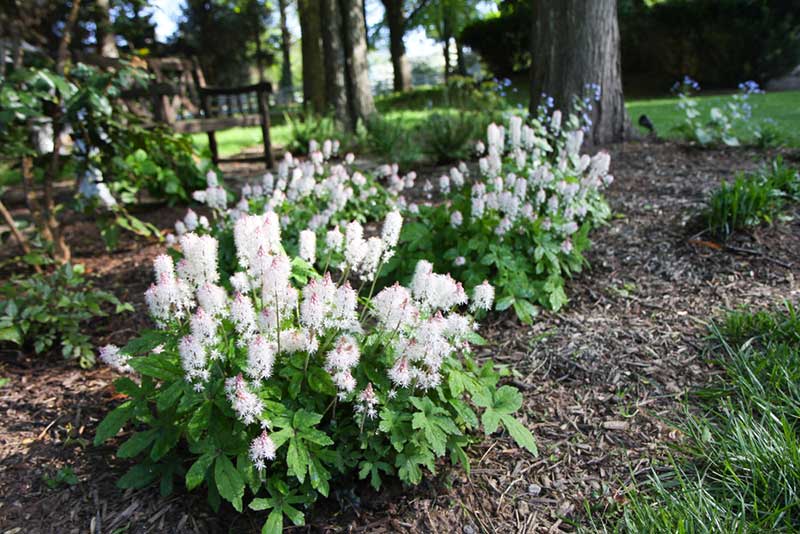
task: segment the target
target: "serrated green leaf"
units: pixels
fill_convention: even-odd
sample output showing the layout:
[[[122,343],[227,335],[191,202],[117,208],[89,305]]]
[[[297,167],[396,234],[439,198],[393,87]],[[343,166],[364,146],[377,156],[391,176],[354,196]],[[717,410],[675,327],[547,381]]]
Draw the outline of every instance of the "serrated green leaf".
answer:
[[[516,443],[530,452],[535,456],[538,456],[538,448],[536,444],[536,441],[531,432],[511,415],[502,415],[501,419],[504,426]]]
[[[101,444],[112,437],[116,435],[125,424],[132,416],[134,411],[134,406],[131,401],[127,401],[122,404],[110,412],[99,425],[96,432],[94,442],[96,446]]]
[[[221,454],[216,459],[214,465],[214,473],[215,483],[221,497],[230,502],[238,512],[242,512],[242,498],[244,494],[245,485],[243,479],[238,471],[230,460],[225,454]]]
[[[146,431],[136,433],[118,448],[117,456],[121,458],[133,458],[143,451],[152,443],[156,436],[157,432],[154,428]]]
[[[147,486],[156,480],[158,474],[153,465],[136,464],[127,471],[117,482],[117,486],[122,489],[139,489]]]
[[[283,511],[275,509],[271,512],[269,516],[262,529],[262,534],[281,534],[283,530]]]
[[[187,472],[185,478],[185,482],[187,490],[191,491],[198,487],[205,481],[208,468],[210,467],[215,458],[214,454],[210,453],[206,453],[202,455],[195,461]]]

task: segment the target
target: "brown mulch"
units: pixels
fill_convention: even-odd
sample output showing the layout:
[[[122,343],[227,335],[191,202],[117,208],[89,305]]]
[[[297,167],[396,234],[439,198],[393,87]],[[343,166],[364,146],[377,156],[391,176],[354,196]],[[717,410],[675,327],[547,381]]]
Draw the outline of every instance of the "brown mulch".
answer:
[[[638,142],[610,148],[616,181],[607,193],[616,217],[594,233],[588,258],[592,267],[569,284],[570,305],[559,314],[544,314],[528,327],[505,315],[491,316],[482,331],[492,344],[481,353],[513,368],[525,398],[523,420],[538,439],[540,454],[535,458],[517,449],[507,435],[494,436],[471,448],[471,476],[442,464],[436,474],[414,489],[393,485],[378,495],[362,484],[341,486],[315,507],[303,532],[574,532],[573,524],[587,522],[586,502],[595,518],[624,500],[627,488],[645,477],[680,435],[668,424],[681,416],[681,401],[690,389],[707,382],[716,372],[701,354],[708,323],[728,310],[744,305],[760,308],[778,306],[785,299],[800,301],[800,214],[783,224],[755,229],[722,247],[700,233],[693,215],[711,189],[738,170],[753,168],[772,155],[743,149],[698,150],[675,144]],[[190,494],[180,489],[163,499],[156,488],[122,491],[113,484],[130,463],[113,458],[113,448],[90,445],[98,421],[117,401],[110,386],[115,374],[103,367],[84,372],[69,362],[47,361],[9,352],[0,353],[0,376],[12,379],[0,392],[0,531],[4,533],[73,532],[257,532],[265,516],[255,513],[240,515],[225,508],[215,516],[200,493]],[[99,286],[110,288],[142,310],[142,294],[150,282],[150,261],[162,248],[158,245],[126,240],[116,253],[104,252],[92,223],[84,222],[69,226],[77,261],[84,262]],[[142,313],[97,322],[94,333],[98,344],[123,342],[147,323]],[[44,481],[66,465],[75,471],[79,484],[50,489]],[[161,208],[142,217],[167,228],[184,210]],[[798,165],[798,154],[785,153],[788,163]]]

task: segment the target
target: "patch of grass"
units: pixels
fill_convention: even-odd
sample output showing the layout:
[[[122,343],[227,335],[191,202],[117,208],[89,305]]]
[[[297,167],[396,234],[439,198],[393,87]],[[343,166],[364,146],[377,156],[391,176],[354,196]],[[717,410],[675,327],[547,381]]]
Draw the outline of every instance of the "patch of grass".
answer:
[[[753,108],[753,120],[759,122],[770,121],[765,128],[769,131],[770,139],[759,143],[765,145],[784,144],[791,147],[800,147],[800,99],[800,90],[751,95],[749,101]],[[677,107],[678,100],[675,96],[627,101],[626,106],[633,123],[637,125],[640,115],[645,114],[650,118],[660,136],[668,138],[679,138],[680,134],[674,130],[682,123],[683,115]],[[698,108],[704,116],[708,116],[712,107],[720,106],[730,98],[730,94],[697,97],[699,104]],[[735,130],[735,135],[746,140],[750,137],[746,132]],[[754,143],[759,140],[749,139]]]
[[[216,138],[219,152],[221,157],[227,157],[235,155],[247,148],[262,145],[261,127],[242,127],[216,132]],[[289,126],[284,124],[271,127],[270,133],[271,143],[275,146],[286,146],[291,140],[291,130]],[[208,138],[206,133],[191,134],[192,143],[202,153],[208,150]]]
[[[724,371],[724,378],[712,387],[697,393],[701,416],[688,410],[678,426],[685,438],[676,455],[661,474],[653,473],[647,481],[631,492],[616,521],[591,523],[594,531],[641,533],[742,532],[796,532],[800,530],[800,376],[800,320],[794,307],[787,303],[785,311],[770,313],[735,312],[729,315],[724,322],[712,328],[711,350]]]
[[[772,222],[781,212],[786,200],[797,200],[800,196],[800,175],[796,170],[785,166],[780,158],[766,168],[754,173],[740,173],[732,183],[723,182],[709,199],[704,214],[708,230],[715,235],[725,238],[734,232],[764,222]]]

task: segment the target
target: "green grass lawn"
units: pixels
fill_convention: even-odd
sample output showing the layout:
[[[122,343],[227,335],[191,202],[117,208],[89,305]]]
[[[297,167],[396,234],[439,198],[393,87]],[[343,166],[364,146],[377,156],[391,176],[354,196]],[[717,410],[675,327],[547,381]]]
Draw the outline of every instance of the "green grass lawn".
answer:
[[[773,119],[784,132],[789,140],[789,144],[794,147],[800,147],[800,91],[791,91],[754,95],[750,97],[753,108],[753,118],[757,120]],[[636,124],[642,114],[647,115],[653,123],[659,135],[663,137],[675,137],[674,128],[680,124],[682,118],[676,105],[677,99],[673,97],[635,100],[626,103],[632,121]],[[700,106],[703,116],[707,116],[711,108],[720,105],[729,99],[729,95],[699,96]]]
[[[786,136],[789,146],[800,147],[800,91],[793,91],[751,96],[753,116],[755,120],[773,119]],[[673,97],[630,100],[626,105],[634,125],[643,113],[650,118],[661,137],[675,138],[677,134],[673,129],[681,122],[682,118],[677,107],[677,99]],[[220,153],[223,157],[235,154],[245,148],[259,145],[261,141],[260,127],[249,127],[232,129],[216,134]],[[393,109],[379,103],[379,107],[387,119],[398,121],[398,125],[408,129],[420,124],[433,112],[454,111],[448,108],[434,107],[427,109]],[[290,141],[291,131],[287,125],[283,124],[272,127],[271,132],[273,145],[284,146]],[[730,95],[699,96],[701,110],[705,117],[713,106],[721,105]],[[207,134],[194,134],[192,138],[196,146],[202,150],[207,148]],[[419,99],[410,99],[412,103]]]

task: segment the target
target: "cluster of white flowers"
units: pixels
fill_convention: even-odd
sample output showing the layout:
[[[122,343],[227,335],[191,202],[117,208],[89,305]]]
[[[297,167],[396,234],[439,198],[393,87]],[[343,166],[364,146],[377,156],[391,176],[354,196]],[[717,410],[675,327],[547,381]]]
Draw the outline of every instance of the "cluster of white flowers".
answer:
[[[491,225],[499,240],[520,226],[535,224],[548,231],[552,230],[561,239],[563,252],[568,253],[572,250],[571,236],[576,233],[587,214],[600,199],[599,191],[613,182],[613,176],[609,173],[610,155],[602,150],[592,157],[580,154],[584,133],[580,128],[569,130],[562,129],[560,112],[556,109],[550,117],[548,126],[524,124],[521,118],[512,116],[507,127],[495,124],[488,125],[486,143],[480,142],[476,147],[479,153],[479,177],[469,185],[470,210],[468,214],[453,210],[450,217],[450,225],[456,228],[462,225],[467,215],[471,221],[481,220]],[[468,170],[462,165],[439,179],[439,190],[445,195],[463,187]]]
[[[196,191],[192,195],[195,200],[208,206],[213,209],[222,211],[226,209],[228,202],[227,193],[224,188],[220,185],[215,171],[209,170],[206,176],[207,189]]]
[[[179,358],[187,381],[202,392],[213,375],[230,364],[232,342],[246,352],[246,360],[235,367],[243,372],[225,379],[225,391],[236,417],[244,424],[271,428],[259,392],[262,385],[275,379],[276,369],[292,353],[304,352],[308,361],[328,372],[341,400],[353,402],[353,410],[367,418],[375,417],[380,398],[370,383],[358,383],[364,372],[359,369],[367,337],[384,340],[380,349],[395,361],[387,373],[395,388],[433,388],[442,381],[441,368],[447,359],[468,348],[468,340],[475,327],[472,317],[453,310],[468,303],[466,290],[450,276],[434,273],[430,262],[420,261],[410,290],[395,283],[365,302],[361,315],[373,314],[366,330],[362,325],[357,294],[347,281],[334,283],[329,273],[310,279],[300,291],[291,285],[291,260],[283,251],[276,214],[261,215],[245,215],[237,220],[234,239],[241,270],[229,279],[234,289],[232,297],[221,285],[217,262],[218,244],[214,238],[189,232],[181,236],[179,243],[183,256],[176,269],[170,256],[160,255],[154,262],[156,281],[145,295],[152,314],[160,327],[185,334],[177,342],[175,353]],[[365,272],[374,273],[369,255],[382,258],[396,246],[402,224],[400,213],[389,213],[380,236],[363,239],[363,230],[357,222],[349,224],[345,236],[330,233],[326,241],[343,248],[346,256],[357,256],[356,264],[371,263]],[[260,468],[275,457],[275,446],[265,430],[252,441],[249,453],[253,463]],[[131,371],[127,356],[111,344],[100,351],[100,358],[119,371]],[[494,290],[486,283],[475,289],[471,309],[490,309]],[[379,253],[370,252],[371,242],[380,244]],[[346,250],[353,247],[363,249],[363,254]]]
[[[216,210],[232,223],[242,216],[252,212],[264,212],[291,213],[301,203],[311,208],[312,214],[307,224],[309,231],[316,231],[327,227],[338,218],[339,214],[355,202],[386,203],[387,207],[404,207],[407,203],[401,195],[404,189],[413,187],[416,176],[414,172],[399,177],[397,165],[384,165],[377,169],[376,175],[387,183],[383,193],[360,172],[352,168],[355,158],[352,154],[348,154],[341,160],[333,160],[339,155],[339,141],[326,140],[321,144],[311,140],[308,159],[300,160],[287,153],[278,165],[275,174],[268,172],[256,183],[242,186],[240,199],[233,208],[227,209],[227,198],[215,174],[209,172],[207,189],[192,194],[196,200]],[[175,232],[194,231],[184,221],[180,222]],[[280,222],[284,228],[293,221],[292,214],[282,216]],[[382,197],[388,193],[388,200]]]

